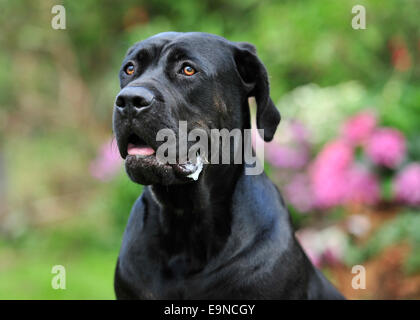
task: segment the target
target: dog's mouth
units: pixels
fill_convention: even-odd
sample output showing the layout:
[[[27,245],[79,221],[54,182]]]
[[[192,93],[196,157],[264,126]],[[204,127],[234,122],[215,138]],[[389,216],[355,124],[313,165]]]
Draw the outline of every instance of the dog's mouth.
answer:
[[[128,139],[127,148],[127,155],[132,156],[144,156],[144,157],[153,155],[155,154],[155,150],[150,146],[142,139],[139,136],[135,134],[131,134]]]
[[[177,163],[171,164],[160,160],[156,154],[156,150],[137,134],[133,133],[127,138],[124,149],[126,150],[125,164],[127,171],[130,177],[135,181],[143,184],[147,181],[151,180],[154,182],[156,178],[160,177],[161,178],[155,181],[168,181],[167,184],[173,183],[170,181],[178,180],[178,182],[186,181],[197,180],[203,168],[203,162],[200,156],[197,156],[195,163],[188,161],[184,163]],[[146,176],[147,180],[142,178]]]

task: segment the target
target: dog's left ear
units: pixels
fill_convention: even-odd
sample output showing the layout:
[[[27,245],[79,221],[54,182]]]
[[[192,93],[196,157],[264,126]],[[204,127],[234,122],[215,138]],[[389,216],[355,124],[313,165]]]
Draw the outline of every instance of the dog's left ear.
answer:
[[[243,83],[248,93],[248,97],[254,96],[257,104],[257,125],[258,129],[264,129],[264,141],[271,141],[274,135],[281,118],[279,112],[270,97],[269,90],[269,84],[268,75],[265,67],[256,54],[256,50],[254,46],[248,43],[240,42],[235,44],[234,53],[234,57],[237,68]]]

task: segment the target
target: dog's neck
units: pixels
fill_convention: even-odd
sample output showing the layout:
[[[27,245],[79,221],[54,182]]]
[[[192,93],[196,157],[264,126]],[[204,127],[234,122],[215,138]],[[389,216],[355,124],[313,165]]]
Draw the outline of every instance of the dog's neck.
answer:
[[[169,263],[178,264],[172,268],[179,269],[187,268],[178,272],[185,273],[198,271],[207,263],[209,259],[221,250],[229,237],[231,230],[232,215],[230,205],[237,180],[244,171],[243,165],[220,165],[206,167],[197,181],[186,184],[169,186],[155,185],[151,187],[152,192],[161,209],[159,211],[159,219],[161,234],[160,239]]]

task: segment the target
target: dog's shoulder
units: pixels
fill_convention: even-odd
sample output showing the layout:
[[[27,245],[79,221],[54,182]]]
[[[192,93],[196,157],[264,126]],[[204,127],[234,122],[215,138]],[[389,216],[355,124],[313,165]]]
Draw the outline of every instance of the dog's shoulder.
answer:
[[[269,179],[264,173],[259,175],[244,175],[239,178],[233,194],[232,203],[232,237],[235,241],[231,239],[229,243],[236,243],[235,251],[240,251],[244,248],[260,248],[264,246],[265,250],[276,252],[276,255],[272,255],[273,263],[281,255],[288,250],[290,246],[294,241],[293,229],[291,225],[289,214],[275,185]]]

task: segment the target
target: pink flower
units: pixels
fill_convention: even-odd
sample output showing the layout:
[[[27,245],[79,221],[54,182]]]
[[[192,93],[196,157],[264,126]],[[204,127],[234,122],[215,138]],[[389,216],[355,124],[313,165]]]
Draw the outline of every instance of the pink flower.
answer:
[[[345,197],[346,188],[345,187],[345,176],[340,172],[329,172],[325,170],[321,170],[312,176],[312,184],[314,192],[315,204],[317,208],[326,209],[343,204]]]
[[[345,234],[342,230],[335,226],[331,226],[322,230],[320,237],[324,247],[322,255],[323,262],[329,265],[335,264],[341,262],[343,258],[345,251],[347,247],[347,238]]]
[[[302,213],[310,211],[313,208],[314,202],[312,191],[309,179],[305,174],[298,174],[293,177],[291,182],[285,186],[285,196],[286,200]]]
[[[353,152],[352,148],[346,141],[340,140],[333,140],[325,145],[318,155],[315,160],[315,164],[318,168],[325,169],[329,171],[340,171],[348,168],[353,160]]]
[[[265,143],[255,129],[253,129],[252,138],[253,147],[256,148],[256,144],[260,145],[264,144],[265,156],[267,161],[274,166],[279,168],[300,169],[304,167],[310,160],[310,149],[308,140],[307,142],[308,133],[304,127],[297,122],[290,122],[288,125],[288,129],[291,134],[290,139],[286,142],[281,143],[275,139],[269,143]]]
[[[336,140],[326,144],[314,161],[314,162],[310,170],[310,178],[314,195],[314,201],[316,206],[320,208],[328,208],[342,204],[345,198],[347,187],[347,171],[353,160],[353,151],[350,145],[342,140]]]
[[[304,167],[308,163],[309,159],[309,150],[302,147],[300,148],[284,147],[276,144],[276,142],[271,142],[273,143],[266,146],[266,155],[267,161],[276,167],[281,168],[300,169]]]
[[[376,118],[374,114],[370,111],[364,111],[351,118],[347,120],[343,127],[342,132],[344,138],[351,143],[355,145],[361,144],[365,142],[370,136],[376,126]]]
[[[297,121],[292,121],[290,124],[290,126],[294,139],[299,142],[306,144],[308,144],[309,140],[309,134],[308,130],[304,127],[304,125]]]
[[[381,165],[385,166],[389,168],[394,168],[401,163],[404,157],[406,148],[405,143],[405,139],[402,133],[396,129],[390,128],[381,128],[376,130],[375,130],[368,142],[366,148],[366,152],[367,154],[375,164]]]
[[[379,201],[380,197],[380,188],[379,183],[375,175],[372,174],[363,168],[356,166],[351,167],[346,174],[347,175],[346,184],[347,187],[346,202],[350,202],[355,203],[371,205],[375,204]]]
[[[311,247],[307,247],[303,249],[309,259],[315,267],[319,268],[321,267],[323,262],[322,259],[323,258],[322,255],[313,250]]]
[[[380,188],[377,178],[366,170],[353,164],[353,150],[350,144],[343,140],[335,140],[326,145],[317,156],[310,170],[310,174],[315,206],[322,209],[325,209],[351,202],[372,205],[377,203],[380,198]]]
[[[296,237],[311,262],[317,267],[321,267],[322,261],[322,256],[324,248],[322,242],[320,240],[319,233],[313,229],[308,228],[300,230],[296,233]]]
[[[100,149],[98,156],[92,162],[90,166],[90,171],[91,175],[97,179],[102,181],[106,181],[111,179],[117,174],[121,167],[122,159],[119,154],[115,139],[111,139],[113,140],[104,143]]]
[[[347,248],[347,236],[340,228],[333,226],[321,230],[317,230],[308,228],[300,230],[296,233],[296,237],[310,260],[316,267],[320,267],[324,264],[334,264],[341,261]]]
[[[394,189],[395,195],[397,200],[412,206],[420,206],[420,163],[412,163],[405,168],[400,172],[398,174],[394,182]]]

